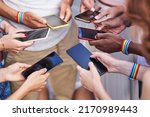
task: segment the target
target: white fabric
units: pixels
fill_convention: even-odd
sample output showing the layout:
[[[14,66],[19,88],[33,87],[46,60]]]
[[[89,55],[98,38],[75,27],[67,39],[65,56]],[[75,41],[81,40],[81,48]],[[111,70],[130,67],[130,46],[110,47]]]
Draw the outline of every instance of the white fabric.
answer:
[[[51,15],[59,15],[59,11],[60,5],[61,0],[4,0],[5,3],[9,6],[19,11],[23,11],[24,12],[29,11],[34,13],[38,15],[39,16],[43,17]],[[64,38],[67,33],[69,29],[69,27],[64,27],[66,28],[63,28],[55,30],[50,30],[50,33],[47,39],[45,40],[35,42],[34,45],[28,48],[27,49],[27,50],[34,51],[39,51],[50,48],[52,47],[58,43]],[[14,25],[15,27],[19,28],[23,28],[24,30],[28,30],[31,29],[27,27],[22,25],[17,24],[14,22],[10,21],[10,23]]]

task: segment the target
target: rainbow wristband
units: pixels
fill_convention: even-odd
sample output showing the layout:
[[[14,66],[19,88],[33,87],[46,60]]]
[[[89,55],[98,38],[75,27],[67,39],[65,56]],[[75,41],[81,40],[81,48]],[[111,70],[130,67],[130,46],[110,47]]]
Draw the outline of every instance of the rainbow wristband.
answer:
[[[23,24],[23,17],[24,13],[22,12],[18,12],[17,15],[17,21],[19,24]]]
[[[140,67],[140,64],[138,64],[134,63],[129,77],[129,80],[136,80],[137,75]]]
[[[122,53],[128,55],[128,49],[131,42],[130,40],[124,40],[122,46]]]

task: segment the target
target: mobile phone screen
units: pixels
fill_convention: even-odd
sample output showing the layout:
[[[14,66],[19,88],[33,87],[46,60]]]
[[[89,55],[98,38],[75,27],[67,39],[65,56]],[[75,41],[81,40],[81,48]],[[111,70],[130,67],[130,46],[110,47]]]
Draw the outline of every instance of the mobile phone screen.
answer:
[[[59,28],[70,25],[64,21],[57,16],[53,15],[50,16],[44,17],[47,21],[47,23],[50,28],[55,28],[53,29],[57,28]]]
[[[96,38],[96,36],[98,32],[97,30],[88,29],[79,27],[78,30],[78,36],[79,38],[83,38],[89,40],[87,39],[95,40]]]
[[[59,56],[57,53],[53,52],[52,53],[48,55],[33,65],[25,70],[25,71],[22,72],[22,75],[26,78],[31,74],[34,72],[44,68],[47,68],[47,72],[48,71],[55,67],[63,62],[63,61]]]
[[[86,11],[76,16],[75,15],[75,19],[85,22],[89,23],[93,21],[94,19],[95,21],[95,16],[96,16],[101,12],[95,11],[94,12],[89,10],[87,11]]]
[[[67,51],[67,52],[74,60],[75,61],[83,68],[88,70],[89,68],[88,63],[92,61],[96,67],[100,75],[103,75],[106,71],[107,73],[107,68],[99,61],[93,58],[90,58],[90,57],[92,54],[88,49],[81,44],[78,44],[68,50]]]
[[[18,39],[17,37],[18,40],[23,41],[36,40],[42,39],[43,37],[43,39],[46,38],[49,31],[49,28],[46,28],[42,29],[35,30],[22,32],[19,33],[23,33],[27,36],[24,38],[20,38]]]
[[[79,39],[88,40],[96,40],[96,35],[99,33],[105,33],[105,32],[91,29],[86,28],[78,27],[78,37]]]

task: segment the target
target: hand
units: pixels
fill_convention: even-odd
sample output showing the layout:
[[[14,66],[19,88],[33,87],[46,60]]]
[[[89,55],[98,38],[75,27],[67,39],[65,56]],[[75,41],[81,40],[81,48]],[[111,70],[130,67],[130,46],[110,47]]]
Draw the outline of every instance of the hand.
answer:
[[[14,64],[13,64],[5,68],[4,69],[3,73],[5,76],[5,81],[20,81],[24,80],[24,78],[21,73],[23,72],[21,71],[23,71],[29,67],[31,66],[23,63],[16,63]]]
[[[95,4],[95,0],[81,0],[80,9],[80,11],[81,13],[87,11],[87,10],[96,11],[100,11],[98,10],[102,9]]]
[[[23,18],[23,24],[24,24],[29,27],[32,28],[40,28],[47,27],[46,23],[47,25],[47,21],[44,19],[30,12],[25,12]]]
[[[112,7],[108,9],[103,12],[102,12],[94,18],[97,19],[93,22],[95,23],[100,23],[107,20],[117,17],[124,13],[125,10],[123,6],[115,6],[117,7]]]
[[[93,63],[91,62],[90,61],[89,66],[90,70],[89,71],[84,69],[79,66],[77,66],[77,68],[79,72],[81,82],[84,88],[85,88],[94,93],[95,89],[96,90],[100,88],[98,87],[102,85],[100,78],[101,79],[99,74],[96,69]]]
[[[105,65],[105,66],[108,70],[108,72],[113,73],[118,73],[119,71],[121,60],[116,59],[114,58],[109,54],[101,52],[97,53],[99,52],[94,52],[96,53],[92,53],[94,54],[90,57],[95,58]]]
[[[89,44],[92,46],[94,46],[98,49],[104,52],[110,53],[117,52],[121,51],[123,41],[124,40],[120,38],[119,35],[115,35],[110,33],[99,33],[99,35],[98,33],[96,37],[97,39],[98,40],[90,41],[89,40]]]
[[[26,37],[25,34],[21,33],[16,33],[18,34],[12,34],[6,35],[1,38],[6,50],[10,52],[16,53],[20,53],[19,52],[24,50],[26,48],[32,45],[33,45],[34,42],[32,41],[20,42],[22,41],[17,40],[17,38],[22,38]]]
[[[50,73],[46,73],[47,69],[43,68],[45,69],[42,69],[33,73],[29,76],[28,77],[24,84],[22,85],[25,87],[27,87],[28,92],[35,91],[40,91],[45,87],[46,83],[46,79],[48,78],[49,74]]]
[[[62,0],[60,7],[60,18],[66,22],[68,22],[71,18],[72,16],[72,12],[70,3],[64,0]]]

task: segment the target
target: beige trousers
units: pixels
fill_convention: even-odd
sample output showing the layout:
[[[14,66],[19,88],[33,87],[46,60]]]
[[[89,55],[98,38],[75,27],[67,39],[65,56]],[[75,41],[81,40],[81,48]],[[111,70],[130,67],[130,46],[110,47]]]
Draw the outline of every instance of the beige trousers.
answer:
[[[77,73],[76,68],[76,63],[67,55],[66,50],[78,43],[77,34],[77,27],[74,21],[68,33],[64,39],[59,43],[55,46],[51,48],[41,51],[34,51],[36,52],[30,51],[24,51],[18,54],[8,53],[8,55],[6,59],[6,66],[7,66],[16,62],[20,62],[24,63],[31,64],[31,65],[35,63],[45,56],[54,51],[58,53],[61,57],[63,59],[64,63],[50,71],[50,83],[52,87],[54,95],[54,99],[71,99],[75,88],[76,74]],[[38,92],[31,92],[31,93],[27,95],[24,99],[28,99],[29,100],[33,99],[37,99],[37,98],[39,94]],[[21,86],[23,82],[15,82],[11,83],[12,92],[14,92]]]

